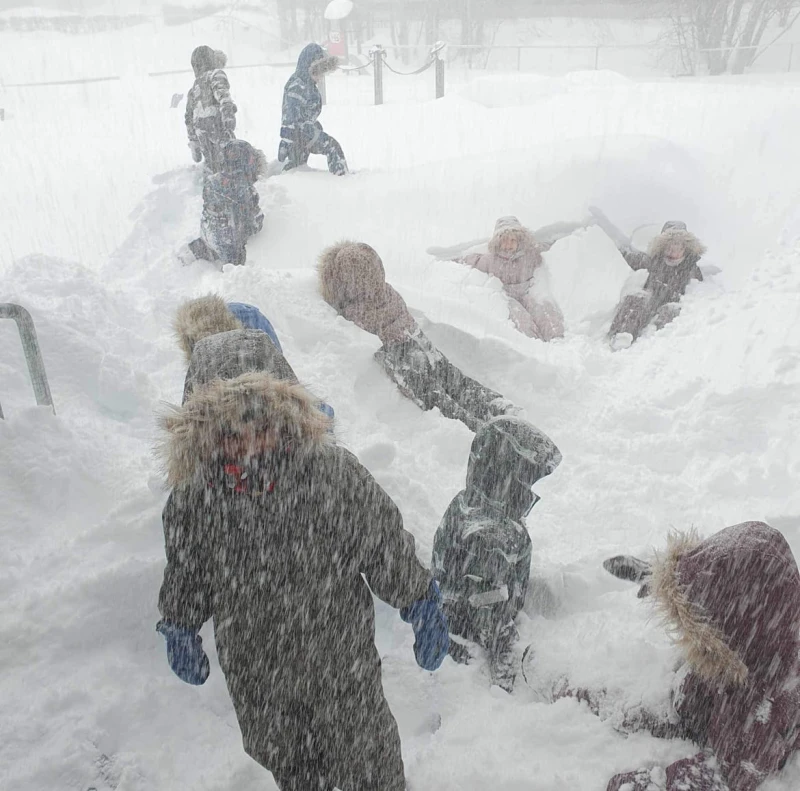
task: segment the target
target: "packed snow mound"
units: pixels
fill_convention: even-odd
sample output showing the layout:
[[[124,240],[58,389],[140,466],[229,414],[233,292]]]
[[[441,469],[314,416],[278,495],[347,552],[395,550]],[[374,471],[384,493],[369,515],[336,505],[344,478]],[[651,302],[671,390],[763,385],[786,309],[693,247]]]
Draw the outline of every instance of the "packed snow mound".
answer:
[[[520,74],[512,77],[508,75],[479,77],[457,90],[462,98],[488,108],[500,108],[532,105],[561,94],[572,92],[599,91],[629,85],[632,81],[616,72],[599,70],[573,72],[560,77],[532,74]]]

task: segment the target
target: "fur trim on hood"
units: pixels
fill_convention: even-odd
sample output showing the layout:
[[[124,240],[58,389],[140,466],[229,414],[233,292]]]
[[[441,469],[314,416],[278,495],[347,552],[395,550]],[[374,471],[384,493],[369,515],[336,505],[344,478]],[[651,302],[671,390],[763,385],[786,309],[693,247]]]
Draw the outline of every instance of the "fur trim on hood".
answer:
[[[695,235],[686,230],[678,230],[670,229],[654,237],[649,246],[647,251],[649,256],[654,259],[661,257],[665,252],[668,245],[675,241],[682,242],[686,250],[686,254],[684,261],[691,261],[694,265],[705,253],[707,248]]]
[[[327,303],[338,310],[351,303],[362,301],[371,301],[383,299],[386,285],[385,272],[381,258],[373,248],[365,243],[344,240],[324,249],[318,260],[318,270],[320,294]]]
[[[653,565],[652,592],[656,606],[692,669],[700,676],[708,681],[741,685],[748,677],[748,667],[737,653],[730,648],[721,630],[711,622],[709,615],[700,607],[690,601],[680,580],[678,565],[684,555],[699,546],[701,542],[695,530],[685,533],[673,532],[668,535],[666,551],[657,552]]]
[[[537,242],[531,231],[522,225],[518,219],[514,216],[506,216],[498,219],[496,223],[493,235],[489,243],[488,248],[491,253],[496,255],[501,253],[500,244],[502,240],[510,236],[516,237],[518,244],[518,255],[538,248]]]
[[[188,301],[182,304],[177,311],[173,326],[179,344],[184,353],[187,362],[191,361],[192,352],[196,343],[204,338],[218,333],[227,332],[243,328],[242,323],[230,312],[224,299],[218,295],[211,294],[204,297]]]
[[[337,56],[327,55],[326,56],[313,62],[309,68],[309,73],[313,79],[319,79],[320,77],[335,71],[339,65],[339,59]]]
[[[164,436],[157,450],[165,468],[168,483],[172,488],[189,483],[205,472],[219,450],[223,432],[235,432],[254,424],[275,429],[298,450],[331,442],[331,418],[319,410],[319,401],[299,384],[275,379],[263,372],[249,372],[230,380],[216,379],[194,390],[182,407],[172,406],[158,420]]]

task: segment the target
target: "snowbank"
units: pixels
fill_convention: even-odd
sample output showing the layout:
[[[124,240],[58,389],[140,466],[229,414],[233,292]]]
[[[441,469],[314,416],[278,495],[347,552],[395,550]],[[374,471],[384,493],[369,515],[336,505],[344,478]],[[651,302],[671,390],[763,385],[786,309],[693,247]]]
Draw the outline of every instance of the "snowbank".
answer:
[[[14,148],[0,205],[6,223],[0,246],[3,300],[24,303],[35,319],[58,414],[33,407],[14,327],[1,326],[0,498],[4,508],[0,565],[0,692],[7,714],[0,721],[0,774],[18,791],[46,788],[149,789],[273,788],[263,771],[244,755],[208,625],[202,633],[213,667],[204,688],[183,686],[168,670],[163,642],[153,630],[163,557],[160,510],[166,497],[150,450],[155,437],[152,415],[162,400],[179,400],[185,370],[169,328],[174,309],[185,298],[210,292],[257,304],[269,316],[299,377],[336,408],[338,432],[397,502],[426,562],[439,518],[463,482],[471,436],[463,425],[422,411],[401,396],[372,360],[378,341],[336,315],[317,295],[313,262],[321,247],[343,236],[366,240],[382,253],[388,274],[437,344],[465,370],[513,399],[562,448],[564,464],[536,488],[542,498],[529,519],[537,574],[558,605],[546,618],[533,605],[521,619],[522,642],[534,644],[541,684],[566,672],[577,684],[606,686],[620,703],[664,704],[675,652],[632,588],[602,572],[601,559],[621,551],[647,553],[673,527],[711,532],[744,519],[767,519],[800,551],[800,515],[797,389],[800,378],[800,250],[796,209],[796,86],[750,88],[737,84],[630,84],[609,79],[602,90],[554,90],[533,102],[489,110],[468,97],[375,108],[330,103],[322,121],[341,141],[357,174],[342,180],[308,169],[260,183],[266,228],[248,247],[248,267],[220,271],[203,263],[182,268],[175,253],[198,232],[201,181],[185,147],[182,111],[169,109],[169,96],[188,87],[188,76],[157,81],[12,97],[13,120],[1,130]],[[387,694],[400,725],[410,788],[601,791],[613,772],[673,760],[694,751],[690,744],[619,734],[572,700],[546,706],[524,687],[510,697],[489,688],[480,663],[426,674],[414,665],[411,630],[380,604],[377,631]],[[583,217],[588,204],[598,203],[625,230],[682,216],[709,246],[708,260],[722,266],[721,274],[691,288],[673,325],[616,354],[601,340],[627,271],[596,227],[557,244],[547,256],[555,293],[569,318],[567,338],[547,345],[514,332],[497,282],[453,263],[433,262],[424,249],[489,234],[497,217],[512,212],[531,226]],[[277,146],[282,75],[243,70],[231,74],[241,136],[272,153]],[[796,759],[764,791],[790,791],[800,783]],[[521,85],[509,76],[506,98]]]

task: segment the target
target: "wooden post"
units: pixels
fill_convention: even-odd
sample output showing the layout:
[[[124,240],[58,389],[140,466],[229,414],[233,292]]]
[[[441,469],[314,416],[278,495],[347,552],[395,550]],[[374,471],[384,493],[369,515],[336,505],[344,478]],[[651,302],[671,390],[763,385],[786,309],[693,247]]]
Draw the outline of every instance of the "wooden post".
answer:
[[[320,78],[317,84],[321,97],[321,101],[324,106],[327,102],[326,83],[326,78],[324,73]]]
[[[444,98],[445,92],[445,62],[437,53],[435,61],[435,75],[436,95],[436,99]]]
[[[792,72],[793,59],[794,43],[791,43],[789,47],[789,56],[787,68],[787,72]]]
[[[373,61],[374,79],[374,105],[382,105],[384,100],[383,93],[383,70],[382,72],[384,50],[381,45],[375,45],[370,52]]]
[[[594,70],[598,70],[599,64],[599,59],[600,47],[599,45],[595,47],[595,55]]]

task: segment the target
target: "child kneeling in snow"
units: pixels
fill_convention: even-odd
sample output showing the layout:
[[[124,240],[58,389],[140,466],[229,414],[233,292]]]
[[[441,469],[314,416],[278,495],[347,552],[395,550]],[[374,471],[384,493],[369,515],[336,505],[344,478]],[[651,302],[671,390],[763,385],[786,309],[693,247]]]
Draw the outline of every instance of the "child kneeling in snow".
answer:
[[[510,317],[518,330],[529,337],[548,341],[564,336],[564,319],[563,314],[551,295],[547,275],[542,256],[555,242],[577,230],[586,227],[588,223],[557,223],[532,232],[523,226],[515,216],[506,216],[497,220],[493,236],[489,240],[487,253],[474,253],[459,257],[455,256],[449,259],[468,265],[499,279],[508,298]],[[431,247],[430,252],[444,258],[449,251]]]
[[[518,638],[515,620],[525,601],[529,583],[532,545],[524,520],[539,498],[530,489],[537,481],[553,472],[561,461],[561,453],[550,439],[530,423],[516,417],[502,416],[485,423],[477,432],[471,447],[465,487],[451,502],[434,537],[432,567],[442,592],[444,609],[451,633],[477,643],[487,652],[492,682],[511,693],[516,677],[516,664],[513,648]],[[451,639],[450,652],[455,661],[467,662],[470,658],[468,648]]]
[[[320,257],[318,270],[321,295],[338,313],[361,328],[379,337],[383,345],[374,355],[403,394],[426,411],[436,407],[447,417],[459,420],[474,431],[484,422],[495,416],[517,410],[505,398],[462,373],[431,342],[418,326],[400,295],[386,282],[383,264],[376,251],[367,244],[344,241],[324,250]]]
[[[271,772],[281,791],[360,789],[405,790],[399,731],[381,688],[381,662],[374,643],[374,594],[396,608],[414,630],[416,662],[426,670],[436,670],[448,652],[448,634],[437,585],[416,557],[413,537],[405,530],[397,507],[352,454],[337,445],[329,433],[331,418],[321,413],[319,402],[297,382],[281,355],[263,331],[238,329],[195,339],[185,402],[162,418],[164,461],[172,489],[163,514],[167,564],[159,596],[160,621],[157,630],[166,638],[168,663],[181,680],[198,686],[207,680],[210,665],[198,633],[204,623],[213,618],[218,657],[237,716],[246,753]],[[268,361],[254,366],[253,357]]]
[[[659,330],[678,316],[680,310],[679,302],[691,279],[704,280],[698,263],[706,249],[696,236],[688,231],[685,223],[681,221],[669,221],[664,224],[660,234],[654,238],[646,252],[635,249],[628,238],[608,220],[601,210],[592,206],[591,211],[601,229],[605,231],[618,248],[626,262],[634,270],[646,269],[649,273],[642,289],[636,293],[624,296],[617,309],[609,331],[609,338],[614,348],[625,348],[635,341],[650,323]]]
[[[607,791],[648,791],[654,787],[664,791],[754,791],[769,775],[780,771],[791,754],[800,748],[800,574],[790,547],[781,533],[762,522],[746,522],[725,529],[702,541],[695,535],[671,534],[666,551],[649,564],[620,557],[605,562],[606,568],[617,576],[644,583],[639,594],[652,595],[657,609],[676,636],[684,660],[672,692],[670,719],[641,709],[627,713],[622,730],[648,730],[658,737],[686,737],[705,749],[699,753],[656,770],[641,770],[618,775],[609,782]],[[602,709],[603,693],[564,690],[560,694],[585,699],[596,713]]]
[[[201,223],[201,237],[190,243],[189,247],[195,258],[239,265],[246,263],[246,241],[262,229],[264,217],[260,210],[258,192],[254,186],[263,166],[263,155],[244,140],[233,140],[222,145],[222,171],[205,176],[203,191],[203,211]]]

